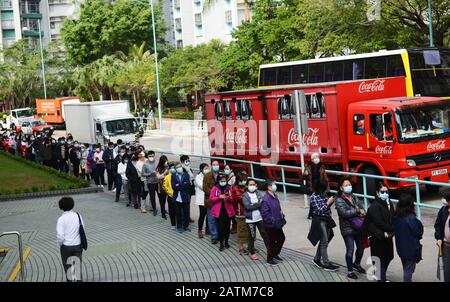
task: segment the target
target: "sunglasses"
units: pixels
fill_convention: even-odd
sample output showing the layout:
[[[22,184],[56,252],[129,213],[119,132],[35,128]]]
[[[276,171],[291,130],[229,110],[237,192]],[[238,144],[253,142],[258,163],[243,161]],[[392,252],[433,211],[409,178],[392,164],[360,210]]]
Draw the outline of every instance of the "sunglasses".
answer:
[[[381,190],[380,193],[388,193],[388,190]]]

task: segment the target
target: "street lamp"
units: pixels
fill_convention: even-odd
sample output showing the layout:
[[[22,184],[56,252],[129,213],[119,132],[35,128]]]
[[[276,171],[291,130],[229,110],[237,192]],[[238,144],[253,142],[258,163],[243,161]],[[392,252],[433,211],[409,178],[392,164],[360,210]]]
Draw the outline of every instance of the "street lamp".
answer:
[[[154,48],[154,54],[155,64],[156,74],[157,90],[158,116],[160,133],[163,129],[162,124],[162,109],[160,92],[159,75],[158,65],[157,50],[156,34],[154,13],[153,0],[149,0],[149,3],[151,7],[152,21],[153,36]]]
[[[47,99],[46,82],[45,73],[45,69],[43,51],[42,37],[41,30],[41,26],[40,19],[38,19],[38,24],[39,40],[40,48],[41,64],[42,74],[44,90],[44,99]],[[23,27],[22,30],[24,31],[28,31],[28,29],[27,27]]]
[[[428,0],[428,6],[429,24],[429,31],[430,47],[434,47],[433,36],[433,32],[432,15],[432,0]]]

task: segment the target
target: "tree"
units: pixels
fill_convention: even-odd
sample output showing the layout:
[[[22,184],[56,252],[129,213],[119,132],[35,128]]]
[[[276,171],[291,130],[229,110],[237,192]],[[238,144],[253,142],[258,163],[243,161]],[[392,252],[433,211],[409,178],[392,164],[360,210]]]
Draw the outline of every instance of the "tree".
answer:
[[[65,19],[61,33],[64,44],[73,63],[80,65],[85,65],[103,57],[105,55],[110,55],[114,54],[118,51],[127,52],[130,46],[134,44],[140,45],[144,40],[149,42],[146,46],[146,50],[153,50],[152,18],[149,4],[147,0],[117,0],[113,2],[106,0],[87,0],[81,5],[79,20]],[[159,7],[159,4],[155,3],[156,32],[158,49],[158,53],[162,57],[168,52],[168,46],[165,40],[165,35],[166,27],[162,19],[162,14]]]

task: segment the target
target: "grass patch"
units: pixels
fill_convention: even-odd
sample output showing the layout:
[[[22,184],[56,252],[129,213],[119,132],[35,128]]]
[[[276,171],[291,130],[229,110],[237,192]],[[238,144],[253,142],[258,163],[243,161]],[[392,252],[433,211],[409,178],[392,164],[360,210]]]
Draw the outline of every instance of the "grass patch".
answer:
[[[4,152],[0,152],[0,179],[2,180],[0,184],[0,195],[5,195],[25,193],[73,189],[90,186],[86,181],[41,165],[15,156]]]

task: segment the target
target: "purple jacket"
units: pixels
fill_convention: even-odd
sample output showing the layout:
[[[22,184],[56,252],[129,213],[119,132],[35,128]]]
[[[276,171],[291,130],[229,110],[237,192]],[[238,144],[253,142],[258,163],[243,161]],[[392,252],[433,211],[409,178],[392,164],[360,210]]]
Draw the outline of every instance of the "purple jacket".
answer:
[[[266,192],[262,200],[261,208],[260,209],[261,215],[263,219],[263,224],[265,228],[267,228],[272,229],[273,227],[274,221],[278,220],[284,217],[284,215],[282,212],[281,208],[280,203],[277,196],[273,197],[270,193]]]

